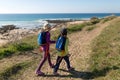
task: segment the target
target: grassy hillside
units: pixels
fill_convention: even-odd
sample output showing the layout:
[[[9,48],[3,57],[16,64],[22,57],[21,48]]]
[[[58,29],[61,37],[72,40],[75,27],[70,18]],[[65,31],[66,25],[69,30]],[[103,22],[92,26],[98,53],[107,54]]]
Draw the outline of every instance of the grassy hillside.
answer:
[[[120,80],[120,17],[119,19],[114,22],[112,22],[107,28],[106,27],[104,31],[102,31],[101,35],[100,35],[95,39],[91,45],[92,45],[92,49],[91,62],[92,62],[91,64],[91,68],[93,75],[92,77],[96,78],[96,80]]]
[[[113,23],[115,24],[112,24],[105,29],[100,36],[95,39],[91,45],[93,45],[92,48],[92,55],[90,63],[91,64],[91,71],[90,73],[84,72],[82,74],[81,70],[84,71],[85,71],[86,66],[88,63],[86,62],[88,58],[85,58],[90,54],[85,54],[84,51],[87,52],[89,52],[85,49],[89,49],[87,48],[83,48],[88,45],[85,43],[89,44],[91,40],[87,41],[90,37],[94,36],[96,37],[96,34],[94,34],[94,29],[98,28],[98,31],[100,26],[100,25],[105,23],[115,18],[107,18],[98,21],[97,19],[97,23],[96,22],[96,19],[94,24],[93,20],[92,23],[90,22],[74,25],[68,27],[68,33],[69,31],[68,37],[69,35],[73,38],[71,39],[72,45],[70,45],[71,51],[73,55],[71,57],[73,60],[72,65],[73,63],[74,67],[80,69],[77,71],[75,71],[69,75],[66,75],[66,72],[65,75],[69,77],[63,77],[64,80],[74,79],[78,79],[78,80],[83,78],[84,79],[94,78],[96,79],[102,80],[103,78],[101,79],[101,75],[103,77],[105,76],[104,80],[109,79],[107,80],[111,79],[115,80],[119,78],[119,69],[120,65],[118,61],[120,60],[119,56],[120,52],[119,47],[120,49],[119,40],[120,38],[118,34],[119,34],[120,27],[119,29],[120,21],[114,22]],[[34,49],[38,48],[37,41],[37,35],[33,35],[25,38],[20,41],[10,44],[7,45],[0,48],[0,58],[2,63],[0,63],[0,67],[2,67],[0,70],[0,79],[5,80],[15,79],[15,80],[19,78],[22,80],[22,78],[25,80],[27,80],[28,77],[30,80],[33,80],[33,78],[31,79],[31,75],[32,76],[35,74],[34,71],[38,64],[39,60],[40,57],[41,59],[41,53],[39,56],[35,54],[33,54],[35,50],[37,53],[40,53]],[[57,31],[52,31],[51,34],[56,34],[51,36],[52,38],[52,39],[56,40],[60,30],[55,30]],[[57,77],[53,75],[50,77],[49,75],[47,80],[51,80],[52,79],[51,77],[53,76],[54,78],[54,79],[58,79],[60,77],[56,78]],[[39,78],[34,76],[35,79],[34,80],[39,80],[43,79],[46,80],[47,76],[46,78],[40,77]],[[49,74],[48,64],[46,69],[46,64],[45,66],[43,69]],[[51,53],[55,53],[54,46],[51,46]],[[50,58],[55,59],[56,54],[51,54],[52,57]],[[77,36],[76,45],[75,43],[76,35]],[[83,54],[81,54],[82,52],[82,50],[80,51],[79,49],[83,49]],[[77,62],[79,61],[81,63],[83,63],[79,65]],[[106,77],[107,73],[109,73],[108,77]],[[87,29],[83,30],[84,26]],[[13,58],[15,54],[16,55],[15,58]],[[31,74],[30,75],[28,71],[30,71]],[[99,25],[95,25],[98,23]],[[89,33],[90,34],[92,35],[89,36]],[[111,41],[112,43],[112,44],[110,43]],[[112,51],[112,53],[109,52]],[[22,57],[22,58],[20,57],[21,55]],[[85,38],[87,37],[88,39]],[[114,56],[112,55],[115,54]],[[110,71],[111,73],[108,72]],[[93,29],[93,33],[92,31]],[[110,63],[109,61],[110,59]],[[6,63],[7,61],[7,65]],[[113,74],[114,72],[114,76]],[[112,78],[111,76],[112,74]]]

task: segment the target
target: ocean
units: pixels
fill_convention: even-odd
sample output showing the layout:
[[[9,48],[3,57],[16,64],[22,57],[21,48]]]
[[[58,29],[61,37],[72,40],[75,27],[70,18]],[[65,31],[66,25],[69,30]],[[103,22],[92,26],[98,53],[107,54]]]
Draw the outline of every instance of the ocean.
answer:
[[[18,27],[23,28],[27,28],[31,29],[32,28],[41,27],[46,21],[44,20],[70,20],[68,19],[77,20],[89,20],[90,18],[95,16],[99,18],[103,18],[103,17],[112,15],[113,14],[117,16],[120,16],[120,13],[58,13],[60,14],[56,13],[58,14],[52,13],[54,14],[50,13],[52,14],[0,14],[0,27],[4,25],[16,25]]]

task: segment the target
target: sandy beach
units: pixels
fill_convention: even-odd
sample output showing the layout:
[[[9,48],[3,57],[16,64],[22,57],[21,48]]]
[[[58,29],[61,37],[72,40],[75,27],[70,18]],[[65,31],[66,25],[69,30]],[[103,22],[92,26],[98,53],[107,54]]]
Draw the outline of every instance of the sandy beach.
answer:
[[[82,20],[78,21],[68,22],[68,24],[80,24],[86,22],[87,22],[87,20],[83,21],[85,20]]]

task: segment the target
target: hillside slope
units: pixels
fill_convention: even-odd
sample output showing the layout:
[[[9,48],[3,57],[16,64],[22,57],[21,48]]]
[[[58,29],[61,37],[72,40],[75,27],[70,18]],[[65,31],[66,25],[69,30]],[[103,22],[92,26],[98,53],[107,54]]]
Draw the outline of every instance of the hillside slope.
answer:
[[[12,60],[7,62],[9,63],[6,64],[12,63],[16,64],[18,63],[13,63],[18,60],[16,59],[21,59],[20,63],[21,62],[26,61],[31,61],[31,60],[35,62],[30,65],[30,66],[25,69],[21,71],[20,70],[20,74],[17,74],[12,76],[8,79],[7,80],[37,80],[76,80],[89,79],[89,78],[91,74],[89,70],[89,65],[90,67],[89,60],[91,52],[91,46],[90,48],[91,41],[97,37],[102,31],[103,29],[109,25],[110,25],[110,23],[118,19],[113,19],[115,20],[109,21],[103,24],[99,23],[95,26],[97,27],[91,31],[86,31],[86,29],[81,30],[83,31],[73,33],[69,35],[68,36],[70,40],[70,42],[69,51],[71,55],[70,58],[71,65],[75,68],[75,71],[69,72],[67,71],[65,62],[63,61],[61,65],[60,66],[60,70],[58,72],[62,75],[58,76],[54,76],[52,72],[54,71],[49,67],[47,61],[45,64],[42,69],[43,72],[45,72],[46,76],[38,76],[38,78],[35,74],[35,70],[38,64],[40,59],[41,59],[41,55],[39,54],[35,54],[32,56],[33,55],[27,56],[22,57],[24,58],[22,58],[19,56],[15,58],[11,57],[12,58],[8,58]],[[56,54],[55,53],[51,53],[52,58],[51,58],[54,63],[55,63],[56,58]],[[33,51],[29,53],[39,53],[38,49]],[[3,67],[5,63],[0,63],[0,66]],[[27,58],[25,59],[24,57],[25,57]],[[0,60],[1,62],[3,61],[1,60]],[[7,59],[5,60],[7,61]]]

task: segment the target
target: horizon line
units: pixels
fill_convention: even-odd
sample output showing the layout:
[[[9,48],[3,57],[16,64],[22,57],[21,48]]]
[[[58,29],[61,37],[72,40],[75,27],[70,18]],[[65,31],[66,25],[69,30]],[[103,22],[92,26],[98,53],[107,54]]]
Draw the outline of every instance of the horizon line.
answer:
[[[1,14],[119,14],[120,12],[94,12],[92,13],[90,12],[86,13],[88,12],[84,13],[80,12],[82,13],[0,13]]]

